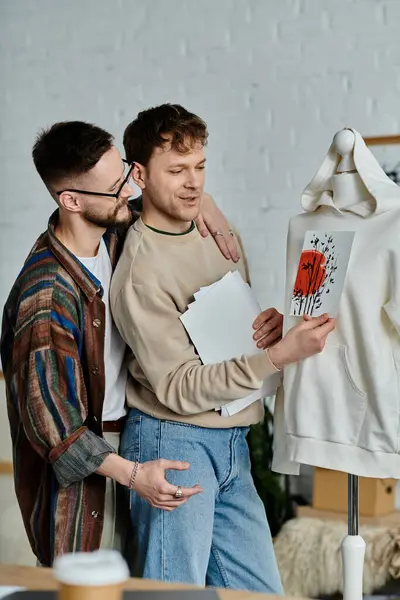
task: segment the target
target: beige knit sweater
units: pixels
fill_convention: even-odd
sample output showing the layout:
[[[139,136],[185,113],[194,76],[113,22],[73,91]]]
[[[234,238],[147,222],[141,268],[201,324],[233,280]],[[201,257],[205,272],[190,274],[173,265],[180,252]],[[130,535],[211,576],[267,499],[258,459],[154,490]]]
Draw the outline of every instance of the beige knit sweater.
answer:
[[[175,236],[158,233],[150,229],[139,219],[130,229],[111,284],[110,299],[114,320],[123,338],[133,352],[129,357],[129,373],[127,392],[128,405],[159,419],[179,421],[212,428],[224,428],[254,424],[263,418],[262,402],[258,401],[232,417],[222,417],[215,409],[228,402],[246,396],[260,388],[263,379],[277,372],[265,352],[236,358],[213,365],[202,364],[179,318],[193,299],[193,295],[200,287],[212,284],[231,270],[239,269],[244,279],[248,278],[244,257],[236,264],[223,258],[212,237],[202,238],[196,228],[186,234]]]

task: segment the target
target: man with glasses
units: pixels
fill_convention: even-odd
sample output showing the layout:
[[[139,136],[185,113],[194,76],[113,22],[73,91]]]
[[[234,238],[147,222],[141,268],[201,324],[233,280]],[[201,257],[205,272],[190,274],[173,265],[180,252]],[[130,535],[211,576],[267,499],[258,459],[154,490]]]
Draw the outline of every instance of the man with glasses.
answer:
[[[118,484],[130,488],[155,507],[170,511],[202,491],[198,486],[182,488],[182,498],[175,498],[176,487],[169,484],[165,477],[165,469],[186,470],[190,466],[185,462],[158,460],[138,464],[118,456],[119,439],[125,416],[125,389],[127,374],[124,364],[125,345],[112,322],[108,297],[111,276],[120,253],[125,231],[135,217],[128,199],[133,193],[129,183],[132,166],[124,164],[110,134],[96,126],[82,122],[63,122],[54,125],[39,135],[33,148],[33,160],[37,170],[58,207],[50,218],[47,231],[37,240],[12,288],[4,309],[1,342],[1,358],[6,383],[8,412],[13,446],[15,489],[30,544],[40,564],[50,566],[57,555],[70,551],[91,551],[100,547],[121,548],[124,529],[123,514],[116,508]],[[198,225],[204,230],[204,219],[211,232],[225,231],[228,239],[228,224],[208,196]],[[229,239],[221,248],[225,255],[237,252]]]

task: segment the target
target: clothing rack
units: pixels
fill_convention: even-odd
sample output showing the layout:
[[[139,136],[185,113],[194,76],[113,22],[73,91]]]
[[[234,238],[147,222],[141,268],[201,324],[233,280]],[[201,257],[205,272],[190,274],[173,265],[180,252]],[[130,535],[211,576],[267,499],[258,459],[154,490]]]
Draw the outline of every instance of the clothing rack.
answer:
[[[386,136],[378,136],[364,137],[364,140],[367,146],[386,145],[391,145],[400,144],[400,135],[388,135]]]

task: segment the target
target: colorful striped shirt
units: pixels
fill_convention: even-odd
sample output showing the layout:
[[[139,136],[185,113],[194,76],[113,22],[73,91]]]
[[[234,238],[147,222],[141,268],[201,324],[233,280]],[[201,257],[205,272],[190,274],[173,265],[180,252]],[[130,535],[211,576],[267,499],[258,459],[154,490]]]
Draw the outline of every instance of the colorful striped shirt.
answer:
[[[1,341],[1,358],[6,384],[7,406],[12,438],[15,490],[32,550],[42,564],[50,566],[55,556],[69,551],[90,551],[99,548],[102,533],[106,478],[95,473],[107,455],[114,451],[102,437],[102,412],[105,388],[104,344],[105,326],[105,310],[100,282],[82,265],[56,237],[54,229],[58,218],[57,210],[50,219],[47,231],[37,240],[13,286],[4,308]],[[107,231],[104,238],[114,268],[120,252],[123,234],[116,229]]]

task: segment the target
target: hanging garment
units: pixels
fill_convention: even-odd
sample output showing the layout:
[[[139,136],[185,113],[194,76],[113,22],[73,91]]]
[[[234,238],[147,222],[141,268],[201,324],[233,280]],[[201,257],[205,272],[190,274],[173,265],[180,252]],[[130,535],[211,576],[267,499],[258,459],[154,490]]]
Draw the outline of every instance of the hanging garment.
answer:
[[[304,212],[291,220],[288,234],[284,332],[303,319],[289,315],[294,285],[305,234],[308,230],[327,231],[354,231],[355,235],[335,330],[328,337],[325,349],[318,355],[285,367],[282,387],[278,391],[275,407],[275,433],[273,470],[284,474],[298,474],[300,463],[348,472],[359,476],[400,478],[400,217],[400,188],[385,174],[357,131],[352,130],[355,136],[353,157],[357,172],[365,186],[365,197],[360,202],[351,198],[338,208],[332,191],[331,180],[341,159],[332,144],[320,168],[301,196]]]

